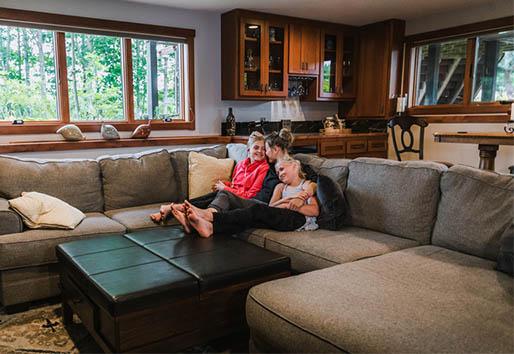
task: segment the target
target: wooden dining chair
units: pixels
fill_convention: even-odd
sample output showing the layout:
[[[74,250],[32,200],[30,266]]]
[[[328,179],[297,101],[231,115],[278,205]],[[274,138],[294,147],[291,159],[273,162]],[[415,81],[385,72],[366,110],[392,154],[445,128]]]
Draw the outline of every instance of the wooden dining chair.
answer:
[[[401,161],[401,154],[409,152],[418,154],[420,160],[423,160],[424,136],[424,131],[428,124],[425,119],[409,116],[397,116],[390,119],[387,124],[391,131],[392,138],[395,151],[398,161]],[[414,145],[415,139],[412,130],[412,126],[419,126],[419,149],[414,149]],[[401,132],[397,138],[397,131],[396,126],[401,127]],[[409,142],[406,144],[406,136],[409,136]],[[399,147],[399,143],[401,143],[401,150]]]

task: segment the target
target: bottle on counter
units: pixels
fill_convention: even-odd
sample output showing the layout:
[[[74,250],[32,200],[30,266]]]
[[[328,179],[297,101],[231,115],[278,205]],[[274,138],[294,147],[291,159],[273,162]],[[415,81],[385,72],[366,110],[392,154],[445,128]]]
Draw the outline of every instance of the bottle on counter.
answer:
[[[226,118],[226,135],[229,136],[234,136],[236,133],[236,122],[235,117],[233,113],[232,107],[229,107],[228,112],[228,114]]]

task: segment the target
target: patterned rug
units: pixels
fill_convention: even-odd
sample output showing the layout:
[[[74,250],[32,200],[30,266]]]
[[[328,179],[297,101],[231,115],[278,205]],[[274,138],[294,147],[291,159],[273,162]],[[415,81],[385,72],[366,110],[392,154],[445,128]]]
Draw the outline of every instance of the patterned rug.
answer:
[[[47,304],[30,310],[9,315],[0,308],[0,354],[65,353],[103,353],[100,348],[82,325],[78,317],[74,316],[74,324],[66,328],[62,325],[62,309],[60,304]],[[183,352],[188,353],[223,353],[227,354],[248,351],[247,346],[248,341],[247,337],[233,336],[213,341],[206,345],[192,347]]]
[[[9,315],[0,310],[0,353],[94,353],[102,353],[101,349],[99,348],[83,326],[79,323],[75,323],[68,328],[64,328],[62,321],[60,304],[46,306],[32,309],[27,311]]]

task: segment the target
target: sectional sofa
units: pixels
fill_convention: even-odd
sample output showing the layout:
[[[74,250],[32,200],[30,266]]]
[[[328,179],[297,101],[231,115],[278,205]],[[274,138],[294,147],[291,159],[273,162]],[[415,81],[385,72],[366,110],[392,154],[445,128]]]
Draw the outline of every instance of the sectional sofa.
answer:
[[[514,352],[514,330],[513,277],[494,269],[501,239],[513,222],[514,178],[463,166],[448,167],[437,163],[418,161],[404,162],[367,158],[353,160],[327,159],[298,154],[298,158],[318,172],[329,176],[342,186],[347,202],[345,227],[338,231],[319,230],[312,232],[276,232],[269,230],[250,230],[238,236],[256,245],[289,256],[295,276],[262,284],[253,288],[248,295],[246,307],[252,351],[261,352]],[[77,161],[26,161],[10,157],[0,157],[0,200],[0,301],[7,306],[59,294],[55,246],[66,241],[102,235],[122,234],[128,230],[155,227],[147,217],[165,201],[181,200],[187,197],[187,150],[174,150]],[[74,231],[25,230],[18,216],[8,208],[6,200],[26,190],[36,190],[59,197],[85,212],[87,217]],[[204,153],[218,157],[244,158],[244,145],[230,144],[202,149]]]

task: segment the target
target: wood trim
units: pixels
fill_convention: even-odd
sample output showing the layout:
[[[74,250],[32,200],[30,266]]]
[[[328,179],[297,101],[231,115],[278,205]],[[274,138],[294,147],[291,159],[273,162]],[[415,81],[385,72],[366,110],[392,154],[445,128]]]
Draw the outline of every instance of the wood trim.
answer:
[[[466,60],[464,76],[464,83],[463,92],[464,90],[463,99],[463,104],[468,106],[471,102],[472,91],[473,81],[473,74],[475,55],[475,50],[476,38],[470,38],[467,40],[466,53]]]
[[[507,113],[508,113],[511,106],[502,104],[495,102],[490,103],[475,103],[468,105],[462,104],[456,105],[447,104],[443,105],[423,106],[415,106],[407,109],[407,115],[424,115],[443,114],[447,115],[452,114],[462,114],[466,115],[475,114]]]
[[[417,45],[449,38],[474,36],[483,33],[493,32],[504,29],[514,28],[514,15],[470,24],[458,26],[432,31],[406,36],[405,40],[408,43],[412,43]]]
[[[124,115],[128,122],[133,123],[134,121],[134,103],[133,80],[133,72],[132,49],[132,42],[130,38],[122,38],[122,73],[123,85]]]
[[[195,105],[195,81],[194,58],[194,38],[187,38],[187,59],[188,65],[187,70],[188,74],[189,102],[189,110],[188,108],[189,118],[187,122],[192,127],[188,129],[195,129],[196,114]]]
[[[67,123],[64,122],[27,122],[23,125],[13,125],[9,123],[0,122],[0,135],[33,134],[42,134],[55,133],[55,131]],[[82,122],[72,122],[76,125],[84,132],[100,132],[100,129],[103,122],[107,122],[115,127],[120,131],[132,131],[139,125],[147,122],[146,119],[132,122],[106,121]],[[195,126],[194,121],[181,121],[165,122],[152,120],[151,126],[153,130],[194,130]]]
[[[488,114],[480,115],[473,115],[416,115],[415,117],[423,118],[423,119],[432,124],[437,123],[501,123],[505,123],[509,120],[509,116],[505,114],[496,114],[486,115]]]
[[[64,123],[70,123],[70,117],[69,105],[68,86],[67,69],[66,60],[65,33],[61,32],[55,32],[54,36],[55,44],[56,48],[55,49],[57,73],[57,97],[58,113],[60,120]]]
[[[0,20],[5,22],[22,23],[51,26],[55,30],[64,30],[72,28],[99,30],[114,34],[123,35],[137,34],[150,35],[154,35],[160,37],[179,38],[183,39],[188,38],[193,38],[195,35],[195,30],[164,26],[101,19],[48,13],[5,8],[0,8]]]
[[[25,152],[48,151],[74,150],[130,147],[160,146],[173,145],[213,144],[227,144],[231,141],[231,137],[227,137],[214,135],[205,135],[207,136],[183,137],[160,137],[141,139],[97,140],[87,140],[71,142],[69,141],[44,141],[22,142],[13,142],[6,144],[0,144],[0,153],[14,153]]]

